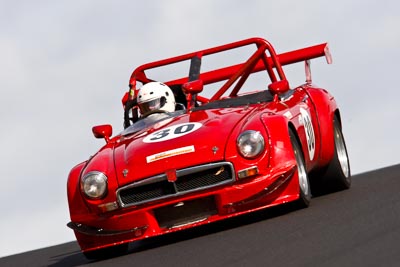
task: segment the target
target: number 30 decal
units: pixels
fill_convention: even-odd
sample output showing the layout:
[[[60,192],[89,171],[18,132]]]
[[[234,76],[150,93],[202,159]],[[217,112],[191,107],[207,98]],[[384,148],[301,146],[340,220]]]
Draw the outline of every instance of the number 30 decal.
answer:
[[[201,127],[203,125],[200,123],[181,123],[183,124],[179,124],[168,127],[155,132],[149,135],[143,139],[143,142],[147,143],[160,142],[180,137],[195,131]]]

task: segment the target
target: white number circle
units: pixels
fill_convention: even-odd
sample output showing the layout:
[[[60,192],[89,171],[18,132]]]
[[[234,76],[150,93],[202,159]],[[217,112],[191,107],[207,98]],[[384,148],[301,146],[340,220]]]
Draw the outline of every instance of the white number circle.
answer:
[[[143,139],[144,144],[145,143],[149,143],[160,142],[180,137],[195,131],[201,127],[203,125],[200,123],[182,123],[165,128],[152,133]]]

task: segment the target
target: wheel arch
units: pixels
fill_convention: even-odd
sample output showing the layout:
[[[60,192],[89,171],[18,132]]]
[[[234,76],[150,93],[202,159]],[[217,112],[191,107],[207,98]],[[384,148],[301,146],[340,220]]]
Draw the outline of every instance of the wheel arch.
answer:
[[[289,121],[288,124],[288,128],[289,132],[291,130],[294,134],[298,143],[301,144],[301,142],[295,126],[292,122]],[[304,156],[304,152],[302,148],[301,150],[302,150],[303,157]]]
[[[288,133],[290,137],[292,144],[294,155],[295,153],[297,168],[297,172],[299,187],[299,199],[295,203],[296,206],[300,208],[304,208],[309,206],[311,198],[311,190],[310,181],[308,177],[307,164],[306,160],[305,160],[303,147],[295,127],[293,123],[289,122],[288,125]],[[296,142],[293,142],[291,136],[294,136]],[[295,149],[300,155],[296,156]]]
[[[290,134],[289,131],[292,131],[296,139],[296,140],[300,146],[301,151],[303,159],[305,156],[305,152],[303,151],[303,147],[299,136],[295,126],[292,122],[289,121],[288,124],[288,134]],[[307,162],[305,160],[304,164],[307,166]]]

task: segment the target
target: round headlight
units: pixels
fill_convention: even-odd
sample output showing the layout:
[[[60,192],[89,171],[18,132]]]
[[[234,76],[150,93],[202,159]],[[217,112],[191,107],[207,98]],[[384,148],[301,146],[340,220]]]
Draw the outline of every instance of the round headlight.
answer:
[[[105,174],[100,172],[90,172],[84,176],[81,183],[83,193],[88,197],[94,199],[98,199],[104,197],[107,192],[107,178]]]
[[[246,158],[252,158],[256,157],[261,154],[264,150],[265,146],[265,142],[263,137],[261,133],[259,131],[249,130],[248,130],[239,135],[238,139],[237,140],[237,144],[238,150],[241,155]]]

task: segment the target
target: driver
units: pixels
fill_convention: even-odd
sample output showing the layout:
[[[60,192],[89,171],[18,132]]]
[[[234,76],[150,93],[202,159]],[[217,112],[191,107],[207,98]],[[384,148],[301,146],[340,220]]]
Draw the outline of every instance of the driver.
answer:
[[[174,95],[172,91],[168,86],[163,83],[159,82],[150,82],[140,87],[137,98],[137,102],[140,112],[141,116],[144,117],[148,116],[154,113],[160,113],[171,112],[175,111],[175,99]]]

